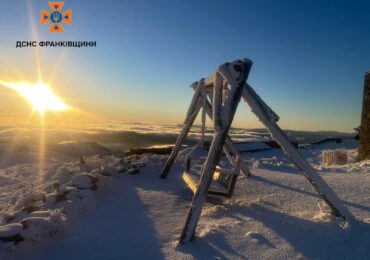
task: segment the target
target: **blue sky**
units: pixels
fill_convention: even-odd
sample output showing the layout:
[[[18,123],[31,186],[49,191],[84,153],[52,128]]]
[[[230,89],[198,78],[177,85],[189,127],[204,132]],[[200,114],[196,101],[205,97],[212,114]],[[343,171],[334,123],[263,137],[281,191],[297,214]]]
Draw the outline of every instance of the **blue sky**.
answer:
[[[65,32],[61,34],[49,34],[47,26],[41,26],[39,22],[40,8],[48,9],[47,1],[1,0],[0,7],[3,13],[0,17],[0,79],[15,80],[22,78],[31,81],[37,81],[35,48],[15,49],[16,40],[32,40],[31,28],[33,23],[39,40],[80,40],[97,41],[97,48],[74,49],[68,48],[38,49],[43,78],[51,82],[55,91],[80,109],[109,119],[140,120],[175,123],[182,121],[193,92],[188,87],[193,81],[208,75],[221,63],[244,57],[252,59],[254,64],[248,81],[268,104],[280,115],[282,128],[305,130],[330,130],[351,131],[360,121],[364,73],[370,69],[370,2],[360,1],[176,1],[90,1],[86,0],[65,1],[64,10],[73,9],[73,26],[65,25]],[[241,103],[235,125],[251,128],[261,126],[245,105]],[[0,102],[7,104],[7,109],[21,112],[20,100],[10,95],[9,91],[0,89]]]

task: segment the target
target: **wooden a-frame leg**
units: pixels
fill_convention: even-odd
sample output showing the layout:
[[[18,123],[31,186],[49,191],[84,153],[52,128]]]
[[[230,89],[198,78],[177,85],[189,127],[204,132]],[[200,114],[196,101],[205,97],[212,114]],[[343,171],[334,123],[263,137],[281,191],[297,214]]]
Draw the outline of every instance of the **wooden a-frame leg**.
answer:
[[[303,174],[312,186],[331,209],[333,215],[341,218],[347,222],[349,222],[354,219],[353,215],[348,210],[337,196],[322,178],[318,174],[316,171],[295,148],[290,142],[284,133],[279,127],[268,109],[263,102],[260,101],[261,99],[249,85],[245,84],[242,96],[252,110],[269,131],[273,139],[276,140],[283,150],[297,167]]]
[[[167,176],[180,150],[182,145],[192,126],[201,108],[202,101],[200,89],[202,87],[200,82],[199,84],[198,82],[197,88],[194,94],[192,101],[188,110],[187,116],[185,121],[184,126],[176,141],[175,145],[161,172],[160,178],[165,179]]]
[[[224,114],[222,108],[222,77],[220,73],[216,71],[213,98],[213,115],[214,129],[215,133],[213,138],[207,158],[202,168],[200,180],[196,191],[193,197],[188,213],[186,221],[179,240],[179,244],[184,244],[193,240],[195,236],[196,227],[200,217],[203,205],[204,205],[209,187],[212,181],[216,166],[219,162],[224,144],[238,105],[241,95],[242,89],[239,85],[233,96],[229,97],[231,102],[229,109],[227,114]],[[248,67],[247,74],[249,73],[250,67]]]
[[[219,161],[223,145],[222,138],[222,132],[221,111],[222,105],[221,101],[222,95],[222,84],[217,84],[219,85],[214,87],[214,100],[213,98],[214,109],[213,113],[214,117],[214,126],[215,134],[213,138],[207,158],[202,168],[201,173],[201,177],[196,191],[194,195],[190,206],[185,224],[179,240],[179,244],[183,244],[189,242],[194,238],[196,227],[200,217],[202,208],[205,202],[208,189],[211,183],[216,166]],[[217,77],[219,82],[222,82],[220,78],[218,78],[222,76],[217,73],[216,79]]]

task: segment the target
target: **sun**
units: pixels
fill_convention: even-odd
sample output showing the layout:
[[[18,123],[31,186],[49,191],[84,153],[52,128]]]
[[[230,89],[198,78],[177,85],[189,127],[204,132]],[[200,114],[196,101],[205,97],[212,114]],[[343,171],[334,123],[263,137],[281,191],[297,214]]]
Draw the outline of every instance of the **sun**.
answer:
[[[64,101],[53,92],[49,85],[46,84],[41,81],[35,84],[27,83],[12,83],[0,80],[0,84],[11,89],[15,91],[29,102],[33,108],[41,114],[43,114],[47,111],[51,111],[55,112],[64,111],[72,108],[64,102]]]

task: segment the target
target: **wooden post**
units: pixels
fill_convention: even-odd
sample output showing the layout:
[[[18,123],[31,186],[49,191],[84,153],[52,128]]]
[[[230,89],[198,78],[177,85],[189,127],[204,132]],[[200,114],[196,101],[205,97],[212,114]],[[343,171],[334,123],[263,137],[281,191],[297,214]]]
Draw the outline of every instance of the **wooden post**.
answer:
[[[200,110],[202,103],[201,93],[202,81],[198,83],[197,88],[194,94],[192,101],[188,110],[187,116],[182,130],[168,159],[167,160],[165,165],[161,173],[160,178],[165,179],[167,176],[174,162],[177,155],[180,150],[182,145],[192,126]]]
[[[221,116],[222,106],[222,81],[220,81],[222,76],[218,73],[216,77],[218,82],[214,87],[213,112],[213,116],[214,128],[215,132],[210,148],[207,158],[202,168],[201,178],[196,191],[193,197],[191,205],[188,214],[185,225],[182,232],[179,240],[179,244],[187,243],[194,239],[196,227],[199,220],[201,214],[202,208],[205,202],[208,189],[211,183],[216,166],[220,159],[222,149],[227,133],[224,128],[222,124]]]
[[[249,74],[252,64],[252,62],[248,60],[243,61],[236,61],[231,64],[227,63],[219,67],[215,75],[213,94],[213,109],[214,135],[207,158],[201,170],[201,177],[196,191],[193,197],[188,213],[186,221],[179,240],[179,244],[184,244],[194,240],[196,229],[206,197],[210,185],[217,165],[220,160],[222,149],[223,148],[238,105],[240,100],[244,84]],[[222,107],[222,96],[223,76],[233,88]],[[229,71],[231,67],[233,71]]]
[[[363,101],[362,114],[360,130],[359,135],[359,160],[365,160],[370,159],[370,72],[367,72],[365,76],[364,84]]]
[[[342,202],[316,171],[295,148],[290,142],[287,137],[277,124],[272,112],[267,110],[267,106],[251,87],[247,84],[245,84],[243,93],[242,95],[244,99],[252,109],[252,111],[266,127],[275,141],[280,145],[282,149],[296,166],[303,174],[312,186],[331,209],[333,215],[343,219],[342,223],[349,223],[354,219],[353,215],[349,212]]]

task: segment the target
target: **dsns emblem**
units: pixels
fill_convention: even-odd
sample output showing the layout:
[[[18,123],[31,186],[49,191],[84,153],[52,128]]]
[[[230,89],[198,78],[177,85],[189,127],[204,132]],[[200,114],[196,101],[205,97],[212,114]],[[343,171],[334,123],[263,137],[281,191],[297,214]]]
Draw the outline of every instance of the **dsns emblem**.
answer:
[[[51,11],[50,12],[42,9],[41,12],[41,24],[43,25],[48,23],[52,23],[51,24],[49,32],[64,32],[64,30],[62,26],[62,23],[72,25],[72,9],[70,9],[64,12],[62,12],[64,2],[48,2]]]

